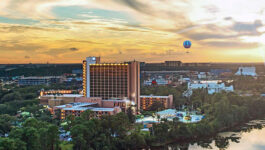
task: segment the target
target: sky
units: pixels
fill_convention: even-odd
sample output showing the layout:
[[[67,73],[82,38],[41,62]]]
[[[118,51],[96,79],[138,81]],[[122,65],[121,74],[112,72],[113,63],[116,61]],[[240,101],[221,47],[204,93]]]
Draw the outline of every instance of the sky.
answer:
[[[152,0],[1,0],[0,9],[0,64],[19,63],[80,63],[88,56],[100,56],[104,62],[118,62],[134,60],[149,62],[161,62],[167,60],[180,60],[184,62],[265,62],[265,3],[261,0]],[[193,46],[188,50],[182,47],[185,40],[190,40]]]

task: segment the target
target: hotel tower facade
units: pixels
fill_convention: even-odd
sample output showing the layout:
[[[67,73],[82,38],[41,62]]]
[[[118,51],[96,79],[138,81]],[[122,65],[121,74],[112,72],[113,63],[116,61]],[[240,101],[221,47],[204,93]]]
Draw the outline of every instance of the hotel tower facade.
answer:
[[[129,62],[125,63],[100,63],[100,57],[87,57],[83,62],[83,92],[85,97],[100,97],[104,100],[118,99],[122,99],[126,98],[133,102],[136,106],[139,111],[140,105],[140,63],[136,61]]]

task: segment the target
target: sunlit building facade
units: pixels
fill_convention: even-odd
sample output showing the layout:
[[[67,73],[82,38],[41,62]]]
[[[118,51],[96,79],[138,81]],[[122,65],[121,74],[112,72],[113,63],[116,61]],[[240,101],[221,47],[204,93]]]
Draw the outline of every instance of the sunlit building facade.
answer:
[[[90,77],[90,65],[95,64],[99,64],[100,62],[100,57],[87,57],[86,60],[83,61],[83,93],[85,97],[90,97],[90,79],[89,81]]]
[[[128,99],[132,101],[139,109],[140,107],[140,63],[135,61],[126,63],[98,63],[94,58],[96,57],[88,57],[83,63],[83,92],[85,97],[100,97],[104,100],[115,99],[115,98],[122,99]]]
[[[141,95],[140,98],[140,109],[143,110],[150,110],[150,109],[154,103],[158,102],[162,104],[163,104],[165,110],[166,109],[173,108],[173,95],[163,96],[146,95]]]

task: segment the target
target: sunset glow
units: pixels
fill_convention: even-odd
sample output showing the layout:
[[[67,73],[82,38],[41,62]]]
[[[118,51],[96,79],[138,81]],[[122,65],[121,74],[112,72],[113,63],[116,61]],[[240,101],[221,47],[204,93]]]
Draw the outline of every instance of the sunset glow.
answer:
[[[265,5],[261,4],[258,0],[249,1],[245,0],[178,0],[180,1],[172,0],[101,0],[25,0],[21,1],[13,0],[2,0],[0,7],[0,64],[15,63],[80,63],[87,56],[101,56],[103,61],[114,62],[128,60],[134,60],[150,62],[159,62],[167,60],[180,60],[184,62],[264,62],[265,20]],[[187,54],[182,44],[186,39],[192,41],[192,47]]]

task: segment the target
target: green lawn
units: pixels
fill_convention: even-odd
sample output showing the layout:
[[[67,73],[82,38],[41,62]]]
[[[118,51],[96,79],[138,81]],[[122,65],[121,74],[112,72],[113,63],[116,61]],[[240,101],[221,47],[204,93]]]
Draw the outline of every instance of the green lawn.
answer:
[[[72,144],[68,142],[62,142],[60,145],[61,150],[73,150],[73,144]]]

